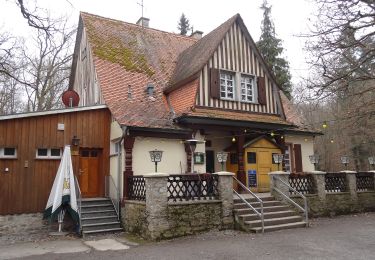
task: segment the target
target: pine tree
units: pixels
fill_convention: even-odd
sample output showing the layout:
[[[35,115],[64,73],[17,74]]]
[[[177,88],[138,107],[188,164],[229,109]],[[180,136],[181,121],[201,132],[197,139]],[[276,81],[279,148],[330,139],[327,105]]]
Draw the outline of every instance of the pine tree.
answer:
[[[179,20],[178,27],[177,27],[180,32],[181,35],[186,35],[189,30],[191,29],[189,21],[186,17],[184,13],[183,12]]]
[[[268,4],[267,0],[265,0],[260,8],[263,12],[263,18],[261,28],[261,34],[260,39],[257,43],[257,46],[263,57],[269,67],[273,72],[275,76],[277,84],[282,88],[285,94],[289,98],[291,98],[292,85],[291,82],[291,75],[289,69],[289,63],[286,59],[281,56],[283,52],[282,41],[276,37],[275,29],[274,24],[271,18],[271,8],[273,7]]]

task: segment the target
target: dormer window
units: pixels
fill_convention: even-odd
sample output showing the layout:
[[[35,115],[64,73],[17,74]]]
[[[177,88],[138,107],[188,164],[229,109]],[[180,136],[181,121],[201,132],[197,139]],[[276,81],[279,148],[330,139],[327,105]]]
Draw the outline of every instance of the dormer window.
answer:
[[[242,73],[241,78],[241,101],[244,102],[254,102],[255,100],[255,82],[254,77],[247,75],[243,75]]]
[[[233,73],[228,72],[224,71],[220,71],[220,97],[221,99],[225,99],[234,100],[235,98],[234,90],[235,82],[235,74]]]

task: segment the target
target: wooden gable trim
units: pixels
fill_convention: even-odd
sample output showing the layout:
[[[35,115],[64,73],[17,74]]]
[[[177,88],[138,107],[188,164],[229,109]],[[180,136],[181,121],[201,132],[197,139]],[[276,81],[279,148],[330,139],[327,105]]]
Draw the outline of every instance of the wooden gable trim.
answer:
[[[77,30],[76,40],[74,50],[72,62],[71,73],[69,79],[69,84],[68,89],[71,90],[73,89],[74,85],[75,77],[76,73],[77,61],[78,59],[80,46],[82,38],[83,30],[83,20],[80,13],[79,20],[79,22]]]

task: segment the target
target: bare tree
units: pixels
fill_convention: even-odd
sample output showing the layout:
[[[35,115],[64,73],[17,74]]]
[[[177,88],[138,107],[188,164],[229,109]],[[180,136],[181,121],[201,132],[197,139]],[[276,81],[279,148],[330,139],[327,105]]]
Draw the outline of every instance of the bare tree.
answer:
[[[316,15],[316,20],[310,34],[306,35],[309,39],[307,49],[311,55],[311,60],[310,62],[315,73],[309,83],[310,88],[314,89],[319,97],[325,97],[335,94],[339,91],[346,91],[349,85],[358,82],[375,79],[375,1],[371,0],[314,0],[318,7],[318,12]],[[373,91],[375,87],[373,88],[367,88],[366,91]],[[352,93],[357,95],[361,93]]]

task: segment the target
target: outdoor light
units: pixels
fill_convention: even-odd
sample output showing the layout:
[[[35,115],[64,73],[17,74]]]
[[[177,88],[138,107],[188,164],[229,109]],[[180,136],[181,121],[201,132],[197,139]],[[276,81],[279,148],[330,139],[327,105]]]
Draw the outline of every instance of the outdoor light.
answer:
[[[278,164],[278,170],[280,170],[280,164],[282,163],[284,156],[285,155],[281,154],[274,153],[273,155],[272,153],[273,161]]]
[[[160,161],[161,162],[163,151],[161,151],[156,149],[152,151],[149,151],[150,155],[151,161],[155,163],[155,172],[157,172],[157,165]]]
[[[273,138],[275,136],[274,132],[271,132],[270,134]]]
[[[232,139],[233,144],[235,141],[236,143],[236,138],[234,136]]]
[[[314,165],[314,170],[316,170],[316,166],[319,162],[320,158],[319,159],[319,155],[313,154],[315,155],[310,155],[309,158],[310,162]]]
[[[224,169],[224,165],[227,160],[228,156],[228,153],[226,152],[217,152],[216,156],[219,163],[221,163],[222,167],[222,172]]]
[[[373,156],[369,157],[368,156],[369,165],[370,163],[370,168],[374,168],[375,162],[375,157]]]
[[[328,122],[324,121],[322,126],[324,129],[327,128],[327,123]]]
[[[80,141],[79,137],[78,139],[76,135],[74,135],[72,139],[72,145],[75,146],[79,146]]]
[[[344,163],[346,170],[349,163],[349,157],[347,156],[341,156],[340,160],[343,165]]]
[[[205,141],[194,139],[189,139],[184,142],[188,144],[189,144],[190,150],[193,157],[194,157],[194,153],[196,148],[197,144],[205,143]],[[191,161],[191,171],[194,172],[194,158]]]

